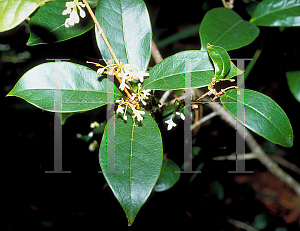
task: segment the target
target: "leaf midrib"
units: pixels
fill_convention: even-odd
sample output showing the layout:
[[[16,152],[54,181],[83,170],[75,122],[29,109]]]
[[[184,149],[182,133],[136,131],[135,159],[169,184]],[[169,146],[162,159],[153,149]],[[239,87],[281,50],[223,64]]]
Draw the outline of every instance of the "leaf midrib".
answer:
[[[253,18],[250,20],[252,22],[262,17],[264,17],[271,14],[275,13],[279,11],[288,10],[291,8],[300,7],[300,2],[295,5],[289,7],[276,9],[276,10],[268,12],[268,13],[260,15],[260,16]],[[255,15],[255,12],[254,13]]]
[[[281,132],[280,128],[275,125],[271,120],[262,113],[253,107],[252,107],[244,102],[238,101],[238,100],[233,98],[234,97],[228,96],[226,97],[230,98],[231,98],[231,99],[236,100],[241,103],[247,106],[251,109],[253,110],[264,117],[264,118],[272,124],[273,124],[273,125],[280,133],[280,134],[284,135],[285,138],[285,135]],[[241,120],[240,122],[242,122]]]

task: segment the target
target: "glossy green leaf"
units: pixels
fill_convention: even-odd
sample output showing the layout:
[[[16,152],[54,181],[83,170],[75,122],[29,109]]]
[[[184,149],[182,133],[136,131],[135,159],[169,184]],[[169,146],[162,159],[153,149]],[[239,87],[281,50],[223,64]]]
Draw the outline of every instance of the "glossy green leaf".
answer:
[[[27,71],[17,83],[13,89],[9,92],[8,96],[16,96],[21,98],[34,105],[35,106],[48,111],[63,112],[73,112],[90,110],[107,104],[107,88],[112,89],[114,85],[105,78],[99,78],[99,75],[93,70],[83,66],[67,62],[49,62],[37,66]],[[114,92],[109,92],[116,98],[120,98],[122,95],[116,87]],[[61,95],[60,109],[55,108],[55,99]]]
[[[215,8],[206,13],[202,22],[200,28],[199,32],[201,41],[201,50],[206,51],[207,49],[206,45],[209,43],[214,45],[223,47],[226,51],[237,49],[247,45],[251,43],[258,37],[259,33],[259,28],[253,24],[250,23],[244,20],[236,13],[232,10],[223,7],[221,8]]]
[[[244,105],[245,117],[245,121],[238,120],[248,128],[259,135],[272,142],[287,147],[291,147],[293,144],[293,133],[291,125],[287,116],[280,106],[270,98],[265,95],[255,91],[244,89],[246,90],[239,89],[240,93],[244,95],[244,102],[237,101],[237,91],[233,90],[227,91],[222,97],[221,95],[221,100],[225,108],[232,116],[236,118],[237,108],[237,103]]]
[[[143,86],[142,85],[143,89],[168,90],[182,89],[186,88],[185,85],[185,79],[186,75],[191,76],[191,87],[195,88],[209,85],[214,75],[214,68],[210,59],[207,52],[195,50],[191,51],[186,51],[180,52],[163,60],[163,61],[155,65],[149,72],[149,77],[145,78]],[[190,63],[190,67],[185,67],[185,63]],[[186,87],[190,89],[190,86]]]
[[[164,191],[169,189],[178,181],[180,177],[180,173],[175,173],[175,171],[180,171],[180,169],[177,164],[175,164],[172,160],[168,159],[164,159],[163,162],[160,175],[158,179],[154,188],[155,191],[159,192]]]
[[[291,92],[298,101],[300,102],[300,71],[290,71],[292,72],[287,72],[286,75],[289,87]]]
[[[57,1],[50,2],[46,4],[38,10],[36,14],[29,20],[30,36],[27,45],[30,46],[42,44],[53,43],[67,40],[69,39],[83,34],[95,26],[86,8],[82,8],[86,13],[86,18],[80,18],[80,22],[71,27],[65,28],[65,20],[71,15],[62,15],[62,13],[66,8],[65,3],[66,5],[66,0],[55,0]]]
[[[25,19],[29,16],[40,6],[46,2],[51,0],[14,0],[16,1],[8,0],[1,0],[0,3],[0,32],[6,31],[11,29],[15,27],[25,20]]]
[[[261,26],[285,26],[287,27],[300,26],[300,0],[265,0],[258,4],[252,17],[250,21],[255,24]]]
[[[233,62],[231,62],[231,64],[230,69],[225,78],[226,79],[228,79],[241,74],[245,71],[239,69],[235,66]]]
[[[145,78],[142,88],[144,89],[167,90],[172,90],[190,88],[185,86],[186,82],[186,77],[191,77],[191,87],[196,88],[200,87],[207,86],[211,83],[211,81],[214,76],[214,67],[211,61],[207,52],[196,50],[192,50],[190,51],[186,51],[180,52],[165,59],[161,62],[155,65],[149,72],[149,77]],[[231,67],[232,71],[227,74],[226,78],[230,78],[238,74],[242,73],[242,71],[236,68],[234,64],[231,61]],[[189,67],[184,66],[189,64]]]
[[[138,212],[149,196],[159,176],[163,158],[161,135],[157,124],[149,114],[145,111],[144,118],[140,123],[128,116],[127,121],[124,121],[123,116],[117,115],[108,121],[101,143],[99,152],[100,164],[104,175],[115,196],[125,211],[129,224],[132,224]],[[111,167],[108,161],[112,154],[114,162]],[[108,127],[112,129],[110,132]],[[108,170],[114,167],[111,171]]]
[[[151,44],[152,34],[150,21],[147,9],[145,3],[141,0],[101,0],[96,10],[96,17],[100,24],[116,56],[122,63],[126,64],[128,63],[139,71],[146,71],[151,55]],[[103,58],[106,60],[112,60],[112,57],[102,38],[98,33],[98,29],[95,27],[97,43]]]
[[[215,70],[215,77],[218,78],[223,78],[227,74],[229,70],[231,65],[230,58],[228,54],[224,48],[218,46],[210,45],[212,44],[207,44],[207,47],[208,53],[213,62]]]

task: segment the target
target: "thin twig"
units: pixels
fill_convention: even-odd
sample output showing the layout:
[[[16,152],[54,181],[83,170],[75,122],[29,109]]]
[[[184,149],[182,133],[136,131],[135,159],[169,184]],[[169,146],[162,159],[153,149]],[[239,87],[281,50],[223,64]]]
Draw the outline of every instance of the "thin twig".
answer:
[[[242,155],[238,155],[237,157],[236,153],[233,153],[227,156],[220,156],[212,158],[214,160],[219,160],[217,161],[224,160],[235,160],[239,159],[237,160],[250,159],[257,159],[257,157],[255,153],[249,153]]]
[[[259,231],[259,230],[245,223],[231,218],[227,218],[227,222],[230,223],[235,226],[244,230],[251,231]]]
[[[275,161],[286,168],[290,169],[291,170],[300,175],[300,168],[296,165],[288,161],[284,158],[282,156],[276,155],[271,155],[270,157]]]
[[[163,59],[163,58],[160,53],[153,39],[152,42],[152,46],[151,53],[153,58],[156,64],[157,63],[158,63],[162,61]]]
[[[87,1],[88,0],[83,0],[84,3],[89,12],[89,13],[91,16],[98,29],[99,36],[100,35],[101,35],[112,56],[117,65],[119,66],[120,64],[117,58],[108,41],[103,31],[103,30],[100,25],[94,14]]]
[[[210,119],[217,115],[217,113],[215,112],[213,112],[205,116],[199,120],[191,126],[191,130],[192,130],[196,127]]]
[[[166,91],[165,91],[160,100],[160,103],[163,104],[164,104],[168,97],[172,91],[170,90]]]

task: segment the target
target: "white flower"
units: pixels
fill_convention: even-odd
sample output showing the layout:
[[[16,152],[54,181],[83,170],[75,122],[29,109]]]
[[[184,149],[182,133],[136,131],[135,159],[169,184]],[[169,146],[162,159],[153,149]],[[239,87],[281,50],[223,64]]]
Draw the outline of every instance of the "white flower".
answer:
[[[76,10],[73,10],[70,14],[70,19],[73,19],[75,23],[79,23],[80,20]]]
[[[144,119],[143,118],[141,115],[146,113],[144,111],[140,111],[133,109],[133,114],[135,114],[131,117],[133,118],[137,117],[137,119],[139,122]]]
[[[147,73],[143,71],[139,71],[136,76],[138,79],[139,77],[140,82],[144,82],[143,81],[144,76],[149,76],[149,73]]]
[[[125,114],[124,113],[124,107],[123,107],[119,105],[118,104],[118,108],[116,112],[117,113]]]
[[[105,67],[101,68],[100,67],[97,71],[97,74],[101,75],[105,70],[107,68]]]
[[[129,87],[125,82],[125,78],[123,78],[121,83],[119,87],[123,92],[125,87],[128,89],[131,89]]]
[[[150,94],[151,90],[152,89],[149,89],[141,91],[143,92],[144,96],[148,98],[147,96],[152,94]]]
[[[81,7],[85,7],[85,6],[82,2],[78,2],[78,0],[75,0],[71,2],[66,2],[65,6],[66,4],[67,9],[62,12],[62,15],[70,14],[70,17],[65,20],[65,27],[75,26],[75,23],[79,23],[80,19],[78,15],[77,8],[79,9],[79,13],[80,17],[84,18],[87,15]]]
[[[180,115],[181,119],[184,120],[185,120],[185,115],[183,113],[177,112],[174,114],[179,115]]]
[[[171,119],[164,122],[168,124],[167,130],[171,130],[172,128],[177,126],[173,121],[171,117]]]

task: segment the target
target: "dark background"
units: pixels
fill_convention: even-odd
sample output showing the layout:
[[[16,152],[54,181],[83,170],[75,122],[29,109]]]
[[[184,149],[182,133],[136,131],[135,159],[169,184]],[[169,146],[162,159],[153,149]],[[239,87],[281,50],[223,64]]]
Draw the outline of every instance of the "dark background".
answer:
[[[98,148],[94,153],[88,150],[89,143],[76,138],[77,133],[87,135],[91,130],[90,123],[94,121],[103,122],[105,118],[105,107],[70,117],[63,127],[63,170],[73,172],[69,174],[44,174],[53,169],[53,128],[54,114],[40,110],[16,97],[5,97],[22,75],[36,65],[46,62],[46,58],[69,58],[71,62],[85,64],[86,60],[94,60],[100,58],[92,30],[79,37],[61,43],[28,47],[26,43],[29,37],[27,24],[23,23],[10,31],[0,34],[0,44],[9,44],[11,49],[1,50],[0,79],[1,132],[2,180],[2,211],[5,215],[1,229],[6,230],[97,230],[103,228],[127,228],[127,222],[125,214],[109,188],[105,186],[105,178],[99,173]],[[202,149],[193,162],[194,170],[201,163],[205,163],[202,172],[189,184],[190,174],[182,174],[179,181],[170,189],[164,192],[153,192],[138,214],[132,228],[195,228],[203,230],[241,230],[226,221],[228,217],[251,224],[257,214],[265,214],[271,219],[265,230],[274,230],[279,227],[285,227],[285,230],[299,230],[299,224],[295,221],[288,224],[280,215],[270,211],[261,201],[257,200],[255,190],[250,183],[236,183],[235,174],[226,173],[235,169],[235,161],[213,161],[212,157],[235,153],[235,130],[217,116],[210,121],[204,124],[195,138],[196,145]],[[299,151],[298,112],[299,104],[289,91],[285,75],[286,71],[299,70],[299,28],[285,28],[282,32],[277,28],[260,27],[260,35],[252,44],[229,53],[232,58],[252,58],[257,49],[262,49],[262,53],[247,79],[246,88],[261,92],[271,97],[281,106],[288,116],[292,125],[295,137],[293,148],[286,148],[271,144],[259,136],[254,135],[259,143],[273,154],[283,153],[286,159],[300,167],[298,155]],[[204,15],[209,9],[222,6],[221,1],[191,1],[182,3],[166,0],[164,1],[146,1],[150,16],[155,41],[159,41],[194,25],[201,23]],[[183,164],[183,123],[171,132],[167,132],[162,123],[160,125],[165,147],[165,154],[180,166]],[[159,48],[164,58],[183,50],[200,49],[200,35],[196,34]],[[209,187],[212,181],[218,181],[224,188],[224,200],[219,200]],[[248,160],[245,169],[260,172],[268,171],[256,160]],[[246,20],[251,19],[245,10],[245,4],[241,1],[236,1],[234,10]],[[299,181],[300,177],[289,170],[283,169]],[[102,135],[93,137],[100,142]],[[204,115],[211,111],[204,107]],[[156,64],[151,60],[150,67]]]

